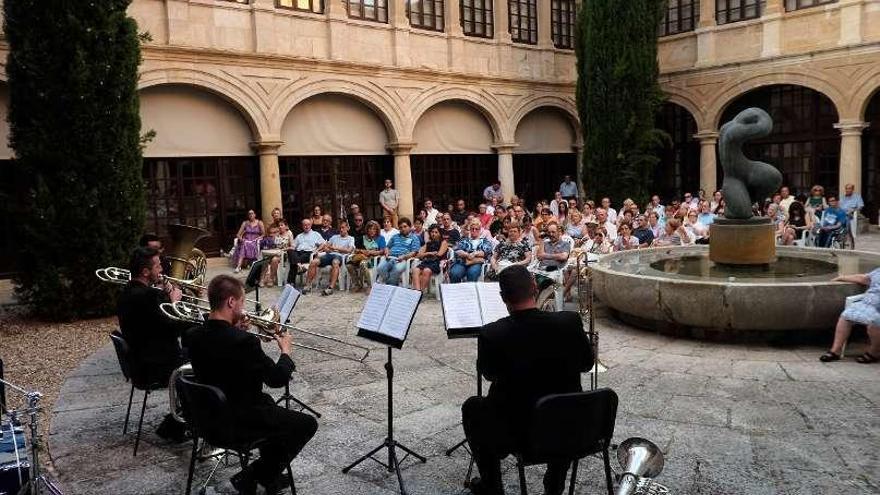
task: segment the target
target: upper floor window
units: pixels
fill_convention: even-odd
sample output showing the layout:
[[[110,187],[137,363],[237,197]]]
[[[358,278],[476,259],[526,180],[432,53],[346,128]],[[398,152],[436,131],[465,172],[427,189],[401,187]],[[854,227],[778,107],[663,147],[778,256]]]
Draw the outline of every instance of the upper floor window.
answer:
[[[508,0],[509,18],[509,25],[512,41],[522,43],[537,44],[537,0]]]
[[[699,17],[699,0],[668,0],[667,8],[664,16],[661,22],[659,32],[660,36],[672,35],[679,33],[693,31],[698,23]]]
[[[819,5],[826,4],[836,3],[838,0],[785,0],[785,5],[786,11],[793,11],[797,10],[811,7]]]
[[[491,38],[494,37],[493,0],[460,0],[460,9],[461,23],[464,35]]]
[[[416,28],[440,31],[444,31],[444,0],[407,0],[407,14],[409,18],[411,26]]]
[[[764,9],[765,0],[716,0],[716,20],[719,25],[741,21],[758,18],[761,16]]]
[[[348,16],[352,18],[384,23],[388,23],[388,15],[387,0],[347,0],[347,6]]]
[[[316,13],[323,13],[324,9],[323,0],[276,0],[278,7],[290,8],[292,9]]]
[[[574,46],[574,29],[576,13],[576,5],[574,0],[552,0],[551,7],[551,36],[555,47],[562,49],[572,49]]]

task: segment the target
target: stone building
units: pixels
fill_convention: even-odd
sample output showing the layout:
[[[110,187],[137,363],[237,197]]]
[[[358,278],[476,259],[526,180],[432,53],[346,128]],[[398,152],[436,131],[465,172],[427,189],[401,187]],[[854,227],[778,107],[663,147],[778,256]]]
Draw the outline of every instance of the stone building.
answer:
[[[143,128],[157,131],[145,152],[144,175],[149,188],[148,228],[161,232],[170,220],[207,227],[215,234],[210,251],[228,246],[248,207],[266,216],[277,206],[292,220],[307,215],[315,204],[336,214],[354,202],[372,216],[379,215],[378,192],[385,177],[393,178],[401,194],[401,211],[408,216],[428,196],[441,208],[458,196],[475,204],[483,187],[498,177],[506,194],[515,191],[530,200],[550,195],[565,174],[574,174],[582,145],[574,100],[575,60],[573,49],[574,0],[134,0],[129,12],[152,38],[144,50],[140,81]],[[845,183],[855,183],[871,205],[867,211],[875,221],[880,195],[880,0],[670,0],[666,18],[659,30],[661,83],[669,98],[657,121],[674,139],[656,174],[656,190],[666,197],[701,188],[711,193],[720,183],[715,147],[719,125],[744,106],[759,105],[769,110],[777,123],[772,135],[753,146],[753,153],[778,166],[793,189],[804,192],[815,182],[835,192]],[[5,114],[6,90],[2,90],[0,110]]]

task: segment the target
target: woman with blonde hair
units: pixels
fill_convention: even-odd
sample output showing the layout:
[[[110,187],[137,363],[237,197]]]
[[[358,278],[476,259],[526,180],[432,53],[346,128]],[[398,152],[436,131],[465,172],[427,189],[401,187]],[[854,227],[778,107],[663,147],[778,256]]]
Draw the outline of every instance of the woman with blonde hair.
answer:
[[[375,264],[376,257],[381,256],[385,248],[385,239],[380,233],[380,227],[377,221],[371,219],[366,225],[363,238],[364,249],[356,249],[347,262],[346,267],[353,285],[351,292],[360,292],[365,286],[369,286],[371,280],[369,271]]]

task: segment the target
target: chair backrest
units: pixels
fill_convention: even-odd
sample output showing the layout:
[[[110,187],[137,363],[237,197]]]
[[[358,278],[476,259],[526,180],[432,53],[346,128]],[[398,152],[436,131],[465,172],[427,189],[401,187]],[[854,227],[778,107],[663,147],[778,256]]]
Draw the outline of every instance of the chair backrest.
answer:
[[[120,330],[117,329],[112,331],[109,335],[114,346],[121,370],[127,382],[131,378],[130,348],[123,337]]]
[[[217,387],[199,383],[192,377],[179,374],[175,384],[181,403],[183,415],[187,422],[193,429],[196,435],[207,440],[212,446],[221,447],[227,442],[232,426],[229,407],[225,394]]]
[[[551,395],[541,398],[536,404],[531,426],[529,440],[524,456],[526,460],[532,463],[543,463],[555,460],[566,461],[581,458],[607,448],[613,436],[618,402],[617,394],[612,389],[604,388],[593,391]]]

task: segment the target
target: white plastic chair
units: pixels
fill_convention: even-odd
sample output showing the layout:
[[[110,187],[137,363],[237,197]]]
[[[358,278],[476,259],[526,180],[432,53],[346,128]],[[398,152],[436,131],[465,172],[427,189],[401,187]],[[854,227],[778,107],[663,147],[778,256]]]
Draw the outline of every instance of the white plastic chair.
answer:
[[[348,260],[351,255],[349,254],[342,254],[342,260],[339,269],[339,275],[337,281],[338,290],[348,290],[348,273],[345,267]],[[332,265],[328,265],[319,269],[316,279],[320,287],[322,277],[326,275],[327,279],[327,284],[329,287],[329,278]],[[318,254],[317,252],[313,252],[310,258],[310,261],[315,259]]]

